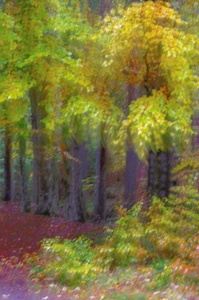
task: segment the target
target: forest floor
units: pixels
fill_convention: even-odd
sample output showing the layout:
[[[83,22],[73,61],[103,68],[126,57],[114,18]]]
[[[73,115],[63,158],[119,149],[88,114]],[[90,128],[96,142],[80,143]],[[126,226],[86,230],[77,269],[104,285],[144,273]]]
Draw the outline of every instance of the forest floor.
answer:
[[[66,287],[61,287],[51,284],[46,284],[30,278],[29,275],[29,268],[24,262],[25,254],[32,254],[39,251],[40,247],[40,243],[43,238],[52,238],[58,236],[62,238],[75,238],[86,232],[93,232],[101,227],[90,224],[84,224],[69,222],[61,218],[55,218],[36,215],[31,213],[27,214],[22,213],[18,202],[11,202],[1,204],[0,213],[0,300],[4,299],[15,300],[36,300],[79,299],[78,291],[66,290]]]
[[[129,268],[124,270],[119,269],[109,274],[109,277],[100,278],[86,287],[77,287],[73,290],[65,286],[61,286],[51,282],[34,279],[29,276],[30,270],[28,266],[24,261],[26,254],[32,254],[39,251],[40,247],[40,243],[43,238],[52,238],[58,236],[62,238],[75,238],[84,233],[88,233],[88,235],[98,234],[103,229],[99,226],[88,223],[84,224],[80,224],[72,222],[68,222],[60,218],[54,218],[29,214],[22,214],[18,203],[12,202],[2,204],[0,210],[0,300],[6,299],[11,300],[55,300],[59,299],[64,300],[86,299],[101,300],[105,299],[130,300],[148,300],[152,299],[191,300],[199,300],[199,286],[197,290],[190,286],[180,286],[173,283],[164,289],[153,291],[147,288],[148,283],[152,280],[152,275],[150,269],[142,270]]]

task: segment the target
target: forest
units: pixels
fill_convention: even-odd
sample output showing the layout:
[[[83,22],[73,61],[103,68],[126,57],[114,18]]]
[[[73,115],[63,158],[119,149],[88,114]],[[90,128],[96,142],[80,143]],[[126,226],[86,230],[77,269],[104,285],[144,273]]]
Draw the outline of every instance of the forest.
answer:
[[[113,0],[0,0],[0,68],[1,72],[0,91],[0,197],[2,205],[18,202],[24,216],[30,214],[47,218],[61,218],[74,224],[92,224],[100,228],[95,235],[85,232],[76,240],[64,240],[58,237],[42,241],[40,254],[26,257],[26,263],[32,268],[31,275],[40,278],[50,278],[54,281],[74,287],[85,285],[108,272],[117,272],[118,268],[129,271],[130,265],[142,269],[141,273],[152,272],[147,291],[131,296],[114,294],[95,299],[178,299],[176,295],[163,298],[151,292],[167,288],[171,281],[182,286],[182,299],[199,299],[199,216],[199,162],[198,158],[199,130],[198,100],[199,94],[199,2],[192,0],[155,1]],[[190,285],[195,298],[183,296],[185,285]]]

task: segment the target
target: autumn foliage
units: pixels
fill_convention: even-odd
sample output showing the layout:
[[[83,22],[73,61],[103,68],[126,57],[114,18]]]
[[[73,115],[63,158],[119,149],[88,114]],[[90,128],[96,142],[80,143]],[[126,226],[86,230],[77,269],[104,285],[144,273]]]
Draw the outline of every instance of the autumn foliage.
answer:
[[[43,240],[40,253],[26,259],[32,270],[31,276],[46,279],[73,286],[84,285],[112,272],[130,267],[153,270],[151,280],[147,287],[152,290],[167,287],[171,281],[178,283],[187,282],[195,287],[198,283],[199,237],[198,166],[198,132],[199,42],[197,29],[198,23],[198,1],[134,1],[126,0],[116,1],[102,0],[98,1],[76,0],[67,1],[47,0],[12,1],[8,0],[0,2],[0,44],[1,48],[0,63],[1,78],[0,87],[0,172],[2,180],[0,195],[4,202],[15,200],[20,201],[23,211],[37,215],[54,216],[75,222],[94,221],[104,225],[108,218],[112,225],[102,236],[92,237],[88,234],[72,240],[59,238]]]

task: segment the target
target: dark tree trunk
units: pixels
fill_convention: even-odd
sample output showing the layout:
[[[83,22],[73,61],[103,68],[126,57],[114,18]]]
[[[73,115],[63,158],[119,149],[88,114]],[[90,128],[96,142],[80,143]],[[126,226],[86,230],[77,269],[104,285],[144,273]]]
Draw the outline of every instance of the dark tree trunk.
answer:
[[[26,140],[25,138],[21,136],[19,139],[19,160],[20,178],[20,198],[22,202],[22,208],[24,212],[30,212],[31,209],[29,196],[28,193],[27,175],[26,168]]]
[[[66,145],[63,145],[61,150],[62,152],[62,162],[61,183],[61,187],[62,193],[61,197],[63,198],[63,217],[68,220],[80,222],[85,222],[85,209],[82,197],[81,180],[81,169],[82,165],[80,159],[80,149],[81,147],[74,139],[71,146],[71,157],[67,151]]]
[[[48,215],[52,214],[52,200],[50,196],[49,188],[50,184],[50,179],[51,175],[54,171],[52,167],[52,159],[49,155],[49,150],[50,144],[47,136],[45,133],[45,125],[41,122],[46,116],[45,108],[41,103],[40,99],[45,99],[45,95],[42,95],[42,93],[36,89],[32,89],[30,92],[30,96],[32,119],[32,129],[33,133],[32,137],[33,145],[33,175],[32,194],[35,214]]]
[[[168,197],[169,195],[169,189],[171,184],[170,181],[170,154],[169,152],[165,152],[159,151],[155,153],[151,151],[149,152],[148,165],[148,203],[146,204],[150,205],[151,199],[154,195],[155,195],[161,198]]]
[[[163,152],[159,151],[156,154],[156,188],[155,186],[156,190],[156,193],[159,198],[160,193],[161,183],[161,170],[162,172],[161,167],[161,153]]]
[[[58,177],[58,170],[56,158],[53,156],[48,161],[49,176],[48,183],[48,200],[50,204],[50,215],[58,216],[59,212],[58,207],[59,196]]]
[[[61,177],[61,183],[63,194],[62,196],[63,200],[63,217],[68,220],[72,220],[72,209],[70,201],[71,197],[70,198],[71,186],[71,170],[70,166],[69,161],[66,156],[62,154],[62,167],[63,169]]]
[[[148,188],[148,199],[149,203],[147,203],[148,206],[150,203],[151,198],[156,192],[156,156],[154,152],[152,151],[149,152],[148,165]]]
[[[159,197],[161,198],[168,197],[170,192],[169,189],[171,184],[170,179],[170,153],[168,152],[161,152],[160,159],[160,180]]]
[[[127,150],[126,155],[125,178],[125,184],[124,191],[125,189],[124,196],[124,207],[128,209],[134,204],[135,204],[136,196],[136,186],[137,172],[139,163],[139,159],[132,146],[132,145],[131,141],[129,141]],[[137,98],[142,96],[144,93],[142,86],[137,85],[133,86],[129,85],[127,90],[128,94],[128,96],[126,101],[124,111],[125,109],[125,114],[127,117],[128,113],[128,108],[132,101],[136,100]]]
[[[5,132],[5,147],[4,166],[4,188],[4,201],[11,201],[12,197],[12,142],[11,135],[10,131],[8,127],[6,127]]]
[[[109,0],[100,0],[100,14],[103,19],[105,17],[105,13],[108,13],[110,11],[111,5],[111,1]]]
[[[99,146],[97,150],[96,157],[96,180],[94,194],[94,207],[93,216],[95,221],[99,221],[104,219],[105,214],[106,196],[106,150],[103,146]]]
[[[84,188],[84,182],[89,175],[88,164],[88,153],[87,146],[85,142],[83,142],[80,146],[80,158],[81,164],[80,177],[81,191],[82,203],[84,212],[86,212],[86,207],[89,196],[89,193]]]
[[[138,168],[139,160],[135,152],[132,147],[129,147],[129,148],[126,153],[126,157],[125,176],[125,184],[124,207],[128,209],[130,209],[135,202],[136,194],[136,190],[137,172]]]
[[[79,159],[80,157],[80,151],[78,143],[74,140],[73,139],[72,148],[72,154],[73,158],[71,161],[72,178],[71,193],[71,195],[72,217],[73,221],[85,222],[85,216],[84,207],[82,202],[81,191],[81,180],[80,176],[81,168],[81,163]]]

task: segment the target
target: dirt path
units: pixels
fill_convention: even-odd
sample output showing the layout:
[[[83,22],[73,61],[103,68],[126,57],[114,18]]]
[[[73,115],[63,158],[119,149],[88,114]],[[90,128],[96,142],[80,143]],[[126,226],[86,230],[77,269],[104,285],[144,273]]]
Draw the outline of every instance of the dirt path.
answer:
[[[14,265],[9,264],[3,266],[1,270],[0,279],[0,300],[6,299],[13,300],[42,300],[46,299],[51,300],[62,299],[74,299],[73,296],[65,293],[57,292],[52,289],[40,285],[29,279],[28,274],[28,270],[23,267],[16,268]]]
[[[64,299],[68,300],[73,299],[79,299],[78,293],[74,292],[67,292],[63,289],[55,289],[55,286],[43,284],[31,280],[28,275],[29,271],[27,267],[22,262],[25,254],[28,253],[30,254],[39,250],[40,246],[40,241],[44,238],[51,238],[56,236],[60,236],[63,238],[74,238],[86,232],[94,232],[98,228],[92,224],[81,224],[68,222],[60,218],[53,218],[35,215],[33,214],[23,214],[20,209],[19,204],[14,202],[10,203],[4,203],[0,210],[0,300],[6,299],[13,300],[51,300]]]

